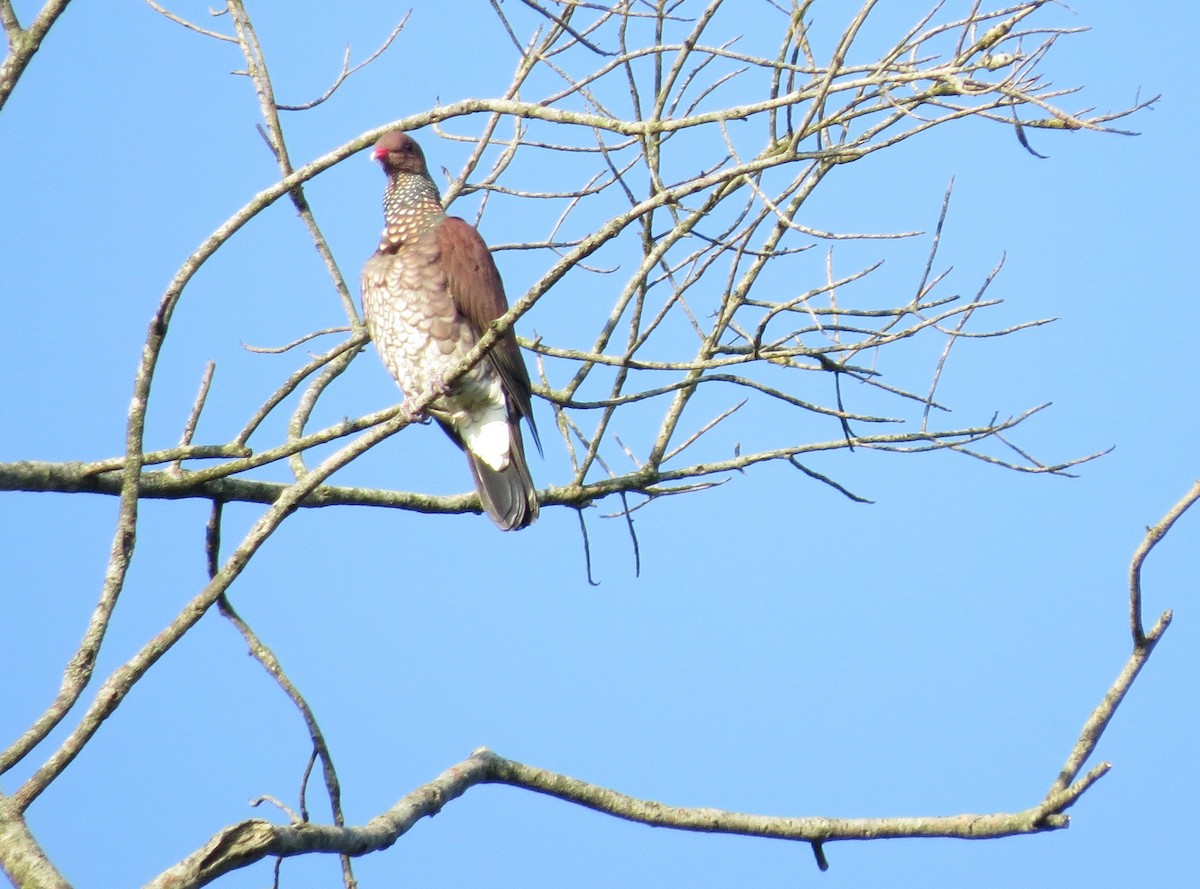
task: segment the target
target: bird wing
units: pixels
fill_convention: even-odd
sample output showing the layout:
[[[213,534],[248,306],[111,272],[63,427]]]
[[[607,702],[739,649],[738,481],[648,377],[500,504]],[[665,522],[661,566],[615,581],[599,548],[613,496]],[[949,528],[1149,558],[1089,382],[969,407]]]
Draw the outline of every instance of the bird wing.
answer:
[[[459,311],[477,333],[481,334],[508,309],[501,278],[487,245],[474,227],[458,217],[448,217],[435,230],[450,293]],[[539,452],[541,448],[531,409],[531,382],[514,332],[511,327],[498,339],[487,358],[500,375],[504,390],[516,414],[527,419]]]

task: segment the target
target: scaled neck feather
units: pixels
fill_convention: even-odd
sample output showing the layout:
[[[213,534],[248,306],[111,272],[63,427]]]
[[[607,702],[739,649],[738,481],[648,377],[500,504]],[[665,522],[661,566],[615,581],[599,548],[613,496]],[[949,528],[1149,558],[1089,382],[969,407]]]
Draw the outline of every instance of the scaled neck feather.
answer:
[[[393,253],[405,244],[420,236],[443,220],[445,216],[437,186],[427,174],[407,173],[397,173],[389,179],[383,202],[385,225],[378,248],[380,253]]]

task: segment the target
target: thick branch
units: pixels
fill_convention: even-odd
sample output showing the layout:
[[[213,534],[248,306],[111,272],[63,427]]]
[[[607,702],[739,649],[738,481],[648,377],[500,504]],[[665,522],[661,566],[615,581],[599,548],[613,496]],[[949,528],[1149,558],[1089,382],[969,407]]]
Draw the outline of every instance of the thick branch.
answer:
[[[851,441],[840,439],[781,447],[768,451],[738,454],[726,459],[667,469],[642,469],[589,482],[550,487],[538,493],[541,504],[583,506],[594,500],[618,493],[651,492],[655,485],[740,470],[764,461],[787,460],[802,454],[838,450],[855,446],[901,451],[956,449],[1014,427],[1037,410],[991,425],[952,430],[857,436]],[[204,499],[216,502],[245,502],[273,504],[290,495],[296,485],[236,478],[207,479],[197,473],[166,471],[141,472],[137,485],[138,497],[149,499]],[[121,495],[125,481],[124,470],[96,471],[92,464],[26,461],[12,464],[0,464],[0,490]],[[442,496],[368,488],[321,485],[308,488],[306,493],[295,500],[294,508],[316,508],[338,505],[371,506],[405,509],[430,513],[480,512],[478,495],[470,494]],[[1058,473],[1076,462],[1026,467],[1005,463],[1006,468],[1038,473]]]
[[[484,747],[413,792],[363,826],[340,827],[302,823],[278,826],[262,820],[247,820],[219,832],[206,845],[154,879],[146,889],[190,889],[208,884],[218,877],[272,855],[286,857],[316,852],[359,856],[390,847],[422,818],[433,816],[472,787],[483,784],[502,784],[540,793],[633,822],[671,829],[823,843],[839,840],[870,840],[923,837],[985,839],[1043,832],[1068,826],[1066,816],[1046,814],[1039,805],[1020,812],[903,818],[870,818],[778,817],[731,812],[717,809],[677,807],[640,799],[570,777],[500,757]]]
[[[56,869],[31,833],[21,812],[7,796],[0,795],[0,868],[14,886],[23,889],[70,889],[69,885],[60,872]]]
[[[0,21],[5,29],[9,50],[0,68],[0,106],[1,110],[50,29],[65,10],[70,0],[48,0],[27,30],[21,28],[10,0],[0,0]]]

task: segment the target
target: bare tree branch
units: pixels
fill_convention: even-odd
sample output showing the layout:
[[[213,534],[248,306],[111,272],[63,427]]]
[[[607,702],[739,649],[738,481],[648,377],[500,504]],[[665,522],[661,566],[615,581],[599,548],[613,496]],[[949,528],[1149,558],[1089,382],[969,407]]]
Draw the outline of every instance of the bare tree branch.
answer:
[[[1154,641],[1161,632],[1158,628],[1148,636],[1143,632],[1142,609],[1142,588],[1141,575],[1144,562],[1152,550],[1170,530],[1178,519],[1200,499],[1200,481],[1198,481],[1185,496],[1178,501],[1159,522],[1148,528],[1145,537],[1135,553],[1130,568],[1130,628],[1135,648],[1143,647]],[[1164,618],[1169,621],[1169,613],[1159,620]]]
[[[22,813],[9,797],[0,794],[0,868],[15,887],[37,887],[41,889],[70,889],[68,882],[52,863],[30,831]]]
[[[147,887],[197,887],[268,856],[285,857],[318,852],[355,856],[389,848],[421,819],[435,815],[474,786],[493,783],[536,792],[636,823],[679,830],[752,836],[812,843],[821,870],[828,867],[822,847],[833,841],[931,837],[976,840],[1045,832],[1069,827],[1068,809],[1112,767],[1105,761],[1078,777],[1124,697],[1171,621],[1167,611],[1140,643],[1083,728],[1061,772],[1042,800],[1022,811],[981,815],[869,818],[836,818],[750,815],[710,808],[675,807],[631,796],[544,769],[509,760],[482,747],[362,826],[316,825],[306,821],[283,826],[260,820],[243,821],[222,830],[200,849],[154,879]],[[1130,573],[1138,573],[1150,549],[1200,496],[1199,482],[1148,532],[1147,541],[1134,556]]]
[[[103,494],[119,498],[108,562],[95,608],[53,700],[0,756],[0,773],[37,754],[45,759],[0,806],[0,864],[18,885],[66,885],[25,825],[24,812],[81,752],[152,666],[216,603],[301,714],[312,746],[292,824],[252,820],[228,827],[150,885],[198,886],[264,857],[338,852],[347,888],[355,884],[349,858],[390,846],[414,824],[480,783],[503,783],[650,826],[806,841],[823,869],[832,840],[907,837],[990,838],[1067,827],[1066,810],[1107,771],[1106,762],[1083,772],[1109,722],[1171,619],[1167,611],[1147,634],[1142,625],[1141,567],[1152,548],[1200,496],[1200,483],[1147,534],[1130,567],[1131,656],[1084,726],[1047,796],[1022,812],[909,818],[774,817],[653,803],[479,750],[362,827],[345,826],[333,760],[315,715],[270,649],[234,610],[226,593],[267,539],[297,510],[352,505],[448,514],[481,510],[478,497],[331,485],[329,476],[412,422],[438,393],[355,416],[342,409],[335,384],[368,340],[353,294],[302,187],[391,130],[424,128],[471,147],[457,174],[446,173],[445,202],[479,193],[478,223],[496,206],[521,206],[527,227],[499,247],[518,251],[534,270],[530,283],[444,383],[452,385],[528,312],[569,313],[570,323],[522,344],[538,358],[538,396],[553,408],[570,471],[538,492],[539,503],[577,510],[591,580],[585,509],[615,496],[639,558],[632,514],[655,500],[721,485],[760,464],[782,463],[858,502],[867,498],[807,465],[808,455],[859,449],[905,454],[944,450],[1025,474],[1061,474],[1094,456],[1044,460],[1011,433],[1044,406],[931,429],[930,414],[949,410],[941,385],[951,350],[1048,322],[988,323],[998,264],[968,299],[948,291],[949,271],[935,269],[951,191],[943,198],[922,274],[914,284],[886,278],[885,251],[920,232],[827,231],[806,213],[812,195],[865,156],[966,120],[994,123],[1029,149],[1026,129],[1124,133],[1112,126],[1156,99],[1114,111],[1067,111],[1062,104],[1075,90],[1048,85],[1037,69],[1059,40],[1079,29],[1044,27],[1033,17],[1050,0],[1032,0],[953,17],[936,5],[885,50],[866,55],[862,42],[877,3],[863,0],[827,47],[811,36],[805,19],[818,0],[754,7],[774,30],[766,45],[721,31],[730,3],[710,0],[690,11],[682,3],[492,2],[492,9],[518,55],[508,83],[492,96],[458,99],[373,128],[305,164],[293,165],[279,111],[317,108],[399,39],[406,17],[367,60],[351,68],[349,48],[326,93],[304,105],[281,105],[254,26],[242,0],[226,0],[234,36],[203,28],[148,0],[154,11],[202,36],[239,46],[280,180],[247,201],[179,264],[150,321],[134,380],[122,454],[94,461],[0,463],[0,490]],[[286,194],[327,269],[331,300],[345,317],[263,353],[287,354],[288,370],[261,357],[260,402],[239,427],[195,445],[200,416],[210,398],[211,361],[176,446],[151,448],[147,431],[158,366],[174,316],[198,270],[251,221]],[[212,504],[206,542],[210,578],[177,615],[84,698],[135,553],[140,503],[148,499],[202,499]],[[48,0],[28,30],[21,27],[11,0],[0,0],[8,53],[0,70],[0,110],[67,1]],[[231,501],[264,505],[257,522],[220,560],[221,509]],[[334,824],[310,823],[304,788],[319,760]],[[847,274],[834,266],[849,241],[879,253]],[[298,346],[333,331],[349,335],[319,355],[294,355]],[[913,343],[936,355],[917,369],[899,356]],[[344,420],[314,431],[308,427],[320,404]],[[804,265],[817,243],[829,244],[823,271]],[[763,410],[773,421],[746,429],[744,415]],[[604,300],[562,299],[566,292],[612,294]],[[266,422],[287,404],[287,424]]]
[[[12,0],[0,0],[0,21],[7,37],[8,51],[4,60],[0,65],[0,110],[2,110],[10,95],[46,36],[58,18],[65,10],[70,0],[47,0],[29,28],[22,29],[12,5]]]

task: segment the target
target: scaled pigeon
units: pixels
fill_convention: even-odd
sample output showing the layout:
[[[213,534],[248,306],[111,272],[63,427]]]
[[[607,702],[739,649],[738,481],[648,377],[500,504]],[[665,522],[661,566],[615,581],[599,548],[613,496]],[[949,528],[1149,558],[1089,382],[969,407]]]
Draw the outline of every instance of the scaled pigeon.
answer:
[[[538,501],[525,458],[519,420],[525,418],[541,451],[532,415],[530,380],[511,327],[481,361],[447,388],[444,379],[508,307],[499,273],[488,249],[478,231],[462,219],[446,216],[420,147],[409,135],[395,131],[379,138],[372,153],[389,177],[383,201],[385,227],[376,253],[366,262],[362,277],[363,306],[370,334],[385,364],[409,400],[435,389],[442,392],[427,411],[465,453],[485,511],[502,530],[522,529],[538,516]]]

